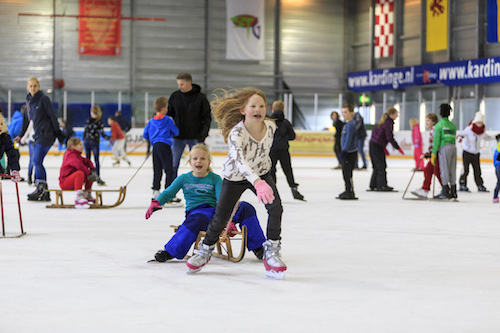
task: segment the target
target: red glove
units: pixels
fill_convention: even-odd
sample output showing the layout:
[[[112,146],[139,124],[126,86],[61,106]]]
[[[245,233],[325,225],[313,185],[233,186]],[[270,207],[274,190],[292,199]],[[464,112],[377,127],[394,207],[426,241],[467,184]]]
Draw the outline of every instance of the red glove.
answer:
[[[238,232],[238,230],[234,222],[231,221],[229,224],[229,227],[226,228],[226,230],[228,237],[233,237],[236,235],[232,233],[234,232]]]
[[[151,204],[146,213],[145,218],[147,219],[151,218],[150,217],[153,213],[154,212],[158,210],[161,210],[162,208],[158,200],[153,200],[152,199]]]
[[[21,181],[21,177],[19,171],[17,170],[12,170],[11,173],[11,180],[16,183],[20,181]]]
[[[257,194],[257,198],[259,203],[262,202],[265,204],[269,204],[273,202],[274,200],[274,196],[272,188],[268,185],[266,181],[262,180],[259,180],[254,186],[256,190]]]
[[[385,148],[384,147],[384,152],[386,156],[389,156],[390,155],[387,149]]]
[[[398,151],[403,155],[405,155],[402,149],[400,148],[398,148]]]

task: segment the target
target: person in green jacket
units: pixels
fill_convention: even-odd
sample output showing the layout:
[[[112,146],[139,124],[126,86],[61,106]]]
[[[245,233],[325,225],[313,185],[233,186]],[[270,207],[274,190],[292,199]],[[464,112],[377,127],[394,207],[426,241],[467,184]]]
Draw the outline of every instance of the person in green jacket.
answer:
[[[439,159],[439,163],[441,172],[442,188],[442,192],[435,198],[444,199],[457,199],[456,178],[456,170],[457,152],[455,143],[456,135],[456,126],[447,118],[450,116],[452,109],[449,104],[440,104],[440,114],[442,118],[435,126],[435,133],[433,143],[433,148],[431,158],[431,162],[434,166],[438,155]]]

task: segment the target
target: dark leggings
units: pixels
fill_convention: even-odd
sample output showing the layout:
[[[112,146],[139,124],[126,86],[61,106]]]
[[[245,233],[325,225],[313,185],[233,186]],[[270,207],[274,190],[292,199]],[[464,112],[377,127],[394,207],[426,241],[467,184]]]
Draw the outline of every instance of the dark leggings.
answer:
[[[218,203],[217,204],[215,213],[208,227],[203,243],[207,245],[212,245],[216,243],[220,234],[226,225],[230,217],[236,203],[245,190],[249,189],[256,193],[255,189],[251,183],[247,181],[229,181],[224,178]],[[267,238],[273,240],[280,240],[282,215],[283,211],[280,198],[270,173],[259,177],[269,184],[273,190],[275,198],[273,202],[265,205],[268,212],[268,220],[266,234]]]
[[[93,141],[95,140],[86,139],[84,142],[85,153],[85,157],[90,160],[91,158],[92,152],[94,156],[94,163],[97,175],[101,176],[100,175],[100,170],[99,155],[100,151],[99,142]]]
[[[274,182],[276,183],[276,172],[277,162],[280,161],[281,166],[286,176],[287,181],[290,188],[297,186],[295,183],[291,162],[290,154],[288,150],[271,150],[270,157],[271,157],[272,165],[271,171],[270,173],[272,177]]]
[[[370,189],[380,188],[387,185],[387,180],[386,167],[387,167],[385,154],[384,147],[374,142],[370,141],[370,157],[372,161],[373,168],[373,172],[371,178],[370,185]]]

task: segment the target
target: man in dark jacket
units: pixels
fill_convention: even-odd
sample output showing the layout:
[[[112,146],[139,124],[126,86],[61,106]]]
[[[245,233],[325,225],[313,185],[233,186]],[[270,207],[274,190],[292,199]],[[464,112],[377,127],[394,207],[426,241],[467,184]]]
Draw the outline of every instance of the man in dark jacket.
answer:
[[[297,191],[298,184],[295,183],[289,151],[289,145],[288,141],[296,139],[296,135],[290,122],[284,118],[284,103],[281,101],[275,101],[272,106],[272,114],[270,118],[276,120],[277,127],[274,138],[273,145],[271,149],[270,156],[272,162],[271,175],[276,184],[276,167],[278,160],[279,160],[284,173],[285,173],[287,180],[292,192],[294,199],[300,200],[304,200],[304,196]]]
[[[176,178],[181,158],[186,145],[190,148],[196,144],[204,141],[209,132],[211,119],[211,112],[210,105],[205,94],[201,92],[201,86],[192,83],[192,76],[188,73],[179,73],[177,76],[177,84],[179,89],[171,94],[169,99],[167,115],[173,118],[176,126],[179,130],[179,135],[173,138],[173,143],[172,148],[174,175]]]
[[[336,131],[334,137],[334,149],[333,149],[335,153],[339,163],[337,167],[334,168],[337,169],[341,169],[342,167],[341,152],[341,137],[342,131],[344,124],[340,119],[338,112],[334,111],[331,114],[331,118],[333,122],[333,126],[335,127]]]

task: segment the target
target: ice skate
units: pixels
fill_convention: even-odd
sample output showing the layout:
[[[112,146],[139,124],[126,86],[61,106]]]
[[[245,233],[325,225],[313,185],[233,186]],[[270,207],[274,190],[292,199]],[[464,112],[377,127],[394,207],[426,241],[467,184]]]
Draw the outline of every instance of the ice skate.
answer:
[[[478,191],[481,192],[489,192],[484,185],[479,185],[478,187]]]
[[[155,261],[160,262],[165,262],[174,258],[170,253],[165,250],[160,250],[153,256],[155,257]]]
[[[252,251],[259,260],[262,260],[264,256],[264,247],[262,246],[254,250],[252,250]]]
[[[264,264],[266,271],[266,276],[272,278],[279,279],[283,279],[285,275],[284,272],[287,268],[285,263],[281,260],[281,256],[279,252],[281,248],[280,241],[270,240],[268,239],[264,244]]]
[[[83,190],[77,190],[75,194],[75,199],[74,204],[75,202],[75,208],[80,209],[87,209],[90,207],[88,203],[88,201],[85,197],[85,194]]]
[[[451,197],[450,187],[447,185],[443,185],[442,190],[442,192],[438,195],[435,196],[434,199],[450,199]]]
[[[425,190],[421,188],[419,188],[417,189],[411,192],[411,193],[419,198],[423,199],[427,199],[429,191]]]
[[[44,181],[39,181],[36,186],[36,190],[28,195],[28,201],[50,201],[50,193],[47,191],[48,187],[47,183]]]
[[[154,190],[152,191],[152,195],[151,199],[154,200],[157,198],[160,193],[160,191],[158,190]]]
[[[459,191],[462,192],[470,192],[470,191],[466,185],[462,184],[461,184],[459,188]]]
[[[495,203],[499,203],[499,198],[497,197],[492,199],[494,200],[491,202]]]
[[[291,188],[292,194],[294,198],[295,199],[303,201],[305,201],[304,198],[304,196],[298,191],[297,186]]]
[[[215,244],[210,246],[200,242],[199,249],[194,251],[195,255],[190,258],[186,263],[188,267],[187,274],[192,274],[197,272],[201,270],[203,266],[205,266],[210,260],[213,251],[215,247]]]

